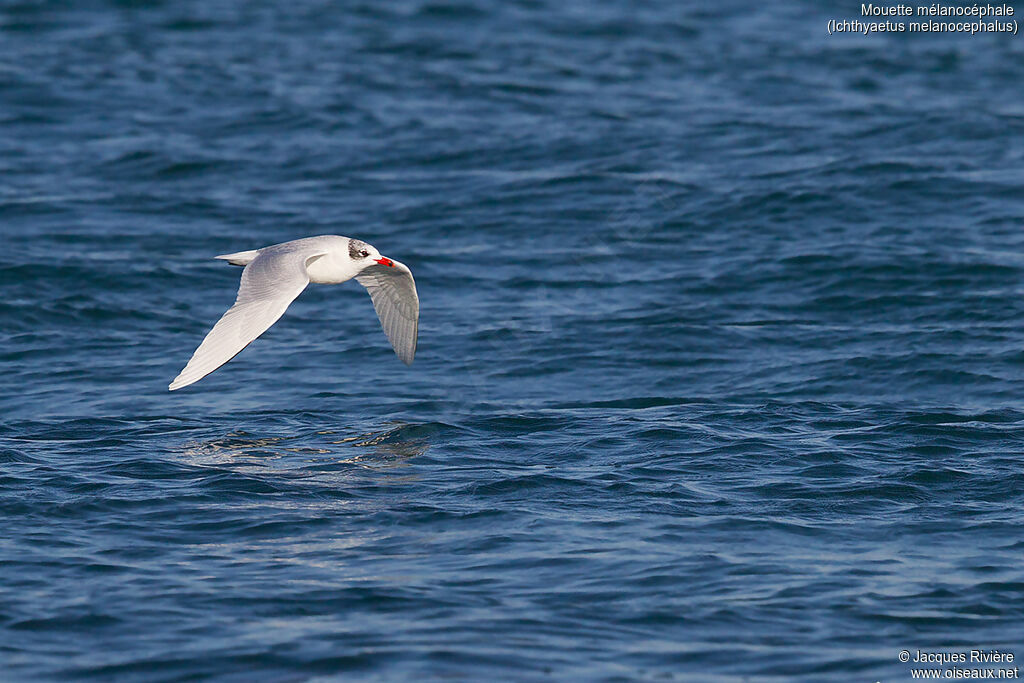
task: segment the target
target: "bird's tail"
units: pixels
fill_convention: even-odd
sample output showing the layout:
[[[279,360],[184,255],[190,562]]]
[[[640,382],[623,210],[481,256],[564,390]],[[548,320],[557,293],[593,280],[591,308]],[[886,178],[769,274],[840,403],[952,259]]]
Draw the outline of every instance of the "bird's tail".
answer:
[[[258,253],[258,250],[251,250],[249,251],[245,251],[217,256],[214,258],[228,261],[231,265],[244,266],[248,264],[255,259]]]

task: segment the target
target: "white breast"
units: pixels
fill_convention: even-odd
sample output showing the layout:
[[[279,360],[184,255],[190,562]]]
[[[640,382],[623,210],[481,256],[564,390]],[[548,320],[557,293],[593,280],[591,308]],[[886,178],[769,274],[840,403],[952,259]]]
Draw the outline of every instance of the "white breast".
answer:
[[[332,248],[329,253],[307,265],[306,269],[311,283],[322,284],[339,284],[355,277],[362,268],[351,260],[347,252],[347,243],[344,249]]]

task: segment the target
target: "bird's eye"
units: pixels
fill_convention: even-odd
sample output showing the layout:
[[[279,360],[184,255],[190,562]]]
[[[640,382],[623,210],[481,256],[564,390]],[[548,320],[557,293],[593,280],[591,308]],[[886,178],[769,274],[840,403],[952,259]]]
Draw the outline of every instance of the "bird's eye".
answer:
[[[363,250],[359,252],[362,257],[364,257],[364,258],[369,256],[369,252]]]

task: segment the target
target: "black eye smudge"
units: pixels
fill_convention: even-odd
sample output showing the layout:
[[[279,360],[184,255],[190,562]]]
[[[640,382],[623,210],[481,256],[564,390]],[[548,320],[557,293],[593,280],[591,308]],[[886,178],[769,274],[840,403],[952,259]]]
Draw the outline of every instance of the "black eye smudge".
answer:
[[[350,238],[348,246],[349,256],[353,260],[367,256],[369,252],[362,248],[368,246],[362,241]]]

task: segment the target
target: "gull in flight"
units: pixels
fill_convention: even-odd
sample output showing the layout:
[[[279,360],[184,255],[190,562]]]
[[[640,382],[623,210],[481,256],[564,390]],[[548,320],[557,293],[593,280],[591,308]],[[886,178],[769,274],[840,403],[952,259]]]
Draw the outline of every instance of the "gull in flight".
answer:
[[[359,240],[335,235],[324,235],[291,241],[258,249],[217,256],[231,264],[244,267],[236,301],[212,328],[182,371],[168,386],[171,391],[193,384],[226,363],[273,325],[309,283],[338,284],[354,278],[367,289],[385,333],[399,358],[408,365],[412,363],[417,347],[419,302],[412,273],[404,264],[382,256],[375,247]]]

